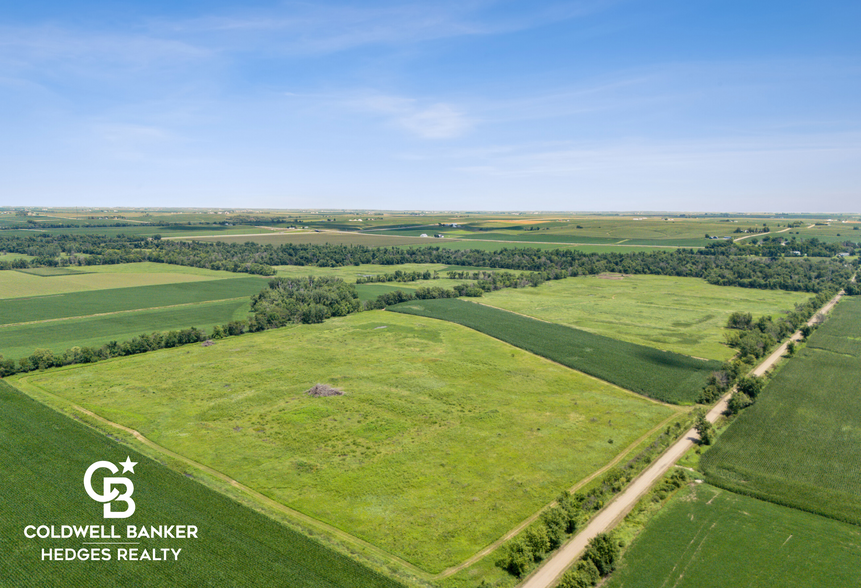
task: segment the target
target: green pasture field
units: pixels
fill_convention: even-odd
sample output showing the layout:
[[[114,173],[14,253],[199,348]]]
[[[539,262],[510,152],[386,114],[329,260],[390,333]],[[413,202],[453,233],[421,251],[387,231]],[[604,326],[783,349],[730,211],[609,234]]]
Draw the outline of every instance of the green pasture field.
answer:
[[[856,243],[861,242],[861,225],[857,221],[844,223],[840,222],[831,222],[830,225],[818,225],[808,228],[812,222],[802,227],[791,229],[791,232],[781,234],[781,236],[801,238],[806,239],[817,238],[821,241],[826,242],[836,242],[851,241]],[[855,227],[859,227],[859,230],[854,230]]]
[[[400,312],[458,323],[616,385],[662,401],[680,404],[694,402],[705,384],[707,376],[721,365],[717,362],[702,360],[679,354],[630,343],[562,325],[545,322],[495,308],[458,299],[440,299],[407,302],[389,307],[389,311]]]
[[[360,301],[370,301],[375,299],[379,296],[383,294],[400,290],[405,291],[411,290],[415,288],[410,284],[386,283],[374,283],[370,284],[361,284],[356,287]]]
[[[536,288],[506,289],[486,294],[480,301],[484,304],[622,340],[697,357],[726,361],[736,353],[724,344],[724,328],[729,314],[736,311],[749,312],[755,316],[772,315],[776,318],[781,312],[793,310],[795,304],[805,302],[810,294],[710,285],[703,279],[640,275],[627,276],[607,275],[570,278],[547,282]]]
[[[79,587],[108,586],[164,587],[245,586],[291,586],[313,588],[393,588],[401,585],[240,504],[31,399],[0,380],[0,461],[3,471],[3,483],[0,487],[0,585],[30,588],[49,586]],[[125,535],[126,525],[197,525],[198,539],[140,539],[139,549],[182,549],[176,561],[118,562],[114,550],[110,561],[41,561],[41,549],[93,547],[115,549],[111,546],[83,546],[84,539],[27,539],[23,529],[28,525],[104,525],[108,528],[114,523],[118,534]],[[134,482],[135,513],[128,519],[103,520],[101,504],[90,499],[83,490],[82,478],[90,464],[104,459],[117,464],[128,457],[138,464],[126,476]]]
[[[239,298],[248,298],[266,288],[268,280],[262,278],[246,277],[235,279],[226,279],[101,290],[35,297],[0,300],[0,328],[3,325],[118,312]]]
[[[100,346],[111,341],[125,341],[143,333],[161,332],[196,327],[209,332],[216,325],[222,325],[234,320],[246,319],[250,310],[250,297],[237,299],[192,303],[186,305],[157,309],[146,309],[105,315],[0,327],[0,352],[6,359],[17,359],[28,356],[37,348],[49,349],[56,354],[76,346]]]
[[[242,274],[166,264],[145,262],[139,263],[64,268],[72,272],[65,275],[49,275],[43,276],[14,270],[0,271],[0,300],[5,299],[61,294],[76,292],[188,282],[196,282],[220,279],[238,279],[247,278],[247,274]]]
[[[728,587],[773,588],[849,587],[861,585],[861,529],[855,526],[736,494],[704,484],[682,490],[654,517],[624,555],[620,565],[605,585],[609,588],[724,588]]]
[[[36,258],[29,255],[17,253],[5,252],[0,252],[0,261],[13,261],[17,259],[22,259],[31,260]]]
[[[136,429],[155,442],[224,473],[286,505],[365,540],[434,574],[455,565],[495,540],[585,476],[609,462],[617,454],[677,411],[538,357],[458,325],[385,311],[369,311],[312,325],[304,325],[219,340],[212,347],[192,346],[10,378],[10,383],[42,399],[44,390],[83,406],[111,420]],[[343,389],[343,396],[311,398],[305,392],[317,382]]]
[[[843,299],[834,309],[825,324],[812,334],[807,345],[777,373],[762,392],[754,405],[742,412],[736,421],[722,434],[717,443],[701,457],[701,466],[709,481],[738,492],[850,522],[861,523],[861,405],[858,394],[858,378],[861,373],[861,297]]]

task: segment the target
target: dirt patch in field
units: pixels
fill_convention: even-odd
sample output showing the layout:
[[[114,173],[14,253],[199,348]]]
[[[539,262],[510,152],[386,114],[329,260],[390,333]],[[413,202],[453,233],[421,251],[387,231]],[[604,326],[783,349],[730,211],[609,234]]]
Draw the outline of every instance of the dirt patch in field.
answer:
[[[325,397],[345,395],[343,391],[336,389],[324,384],[316,384],[306,392],[309,396],[314,397]]]
[[[606,273],[595,276],[600,279],[615,280],[621,280],[625,278],[631,276],[628,274]]]

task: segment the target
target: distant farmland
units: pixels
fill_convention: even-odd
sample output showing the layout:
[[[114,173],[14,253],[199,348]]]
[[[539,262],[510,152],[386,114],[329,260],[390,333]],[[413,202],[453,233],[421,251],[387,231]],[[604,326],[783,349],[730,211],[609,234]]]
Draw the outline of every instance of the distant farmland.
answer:
[[[28,297],[23,299],[0,300],[0,325],[21,323],[143,309],[238,298],[248,298],[266,288],[267,280],[259,278],[239,278],[228,280],[201,281],[81,292],[58,295]]]
[[[239,277],[234,279],[225,279],[98,290],[0,300],[0,353],[7,358],[16,359],[29,355],[37,348],[49,349],[56,354],[75,346],[100,346],[111,341],[124,341],[142,333],[183,329],[193,327],[209,330],[214,326],[246,318],[250,308],[250,297],[266,287],[267,281],[262,278]],[[52,280],[63,279],[67,276],[37,277],[50,287]],[[102,275],[113,277],[121,274],[90,274],[97,278]],[[172,274],[157,274],[168,277]]]
[[[0,299],[28,297],[110,289],[222,279],[239,279],[248,277],[243,274],[181,266],[147,262],[137,263],[97,266],[61,268],[62,273],[57,275],[37,275],[50,268],[38,268],[36,273],[10,270],[0,272]]]
[[[181,306],[158,309],[148,309],[107,315],[48,322],[0,327],[0,353],[8,359],[18,359],[29,355],[37,348],[49,349],[56,354],[73,347],[97,347],[114,340],[120,342],[131,339],[140,334],[184,329],[194,327],[209,331],[216,325],[222,325],[232,320],[241,320],[248,316],[250,305],[248,298],[223,301],[203,302]]]
[[[701,360],[671,352],[667,352],[610,338],[565,326],[540,321],[502,310],[456,299],[439,299],[408,302],[389,307],[387,310],[455,322],[622,387],[662,401],[676,403],[691,403],[695,401],[705,383],[708,374],[720,367],[718,362]]]
[[[861,373],[861,297],[846,298],[836,306],[827,322],[810,336],[808,345],[773,378],[752,407],[745,410],[720,438],[715,446],[703,455],[701,465],[709,480],[735,491],[843,520],[861,523],[861,404],[858,393],[858,378]]]

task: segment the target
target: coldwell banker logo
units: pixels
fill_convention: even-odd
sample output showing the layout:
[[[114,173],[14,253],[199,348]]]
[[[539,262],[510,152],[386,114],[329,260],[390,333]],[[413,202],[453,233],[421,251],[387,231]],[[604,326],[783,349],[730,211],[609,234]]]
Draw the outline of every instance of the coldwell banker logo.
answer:
[[[97,469],[106,469],[115,475],[119,470],[113,463],[106,461],[96,461],[86,471],[83,481],[86,492],[95,501],[104,503],[104,518],[128,518],[134,513],[136,506],[131,496],[134,490],[134,486],[131,480],[125,477],[104,477],[103,482],[103,494],[96,493],[92,485],[92,478]],[[132,462],[128,456],[126,461],[119,464],[123,466],[123,473],[129,472],[134,474],[134,467],[138,462]],[[127,504],[126,510],[117,512],[112,510],[112,501],[121,501]],[[126,492],[122,493],[113,486],[122,485]]]
[[[40,541],[42,561],[150,561],[154,562],[177,561],[183,548],[142,545],[157,540],[180,540],[197,539],[198,528],[194,525],[165,524],[159,525],[125,525],[89,524],[44,524],[24,526],[24,537]],[[103,460],[92,463],[83,474],[83,488],[89,498],[103,505],[103,519],[127,519],[136,512],[136,503],[132,497],[135,487],[131,479],[122,474],[135,474],[134,467],[138,464],[127,457],[125,461],[117,464]],[[44,547],[44,540],[64,540],[63,546]],[[74,542],[78,544],[70,546],[68,542]],[[101,476],[101,485],[97,484]]]

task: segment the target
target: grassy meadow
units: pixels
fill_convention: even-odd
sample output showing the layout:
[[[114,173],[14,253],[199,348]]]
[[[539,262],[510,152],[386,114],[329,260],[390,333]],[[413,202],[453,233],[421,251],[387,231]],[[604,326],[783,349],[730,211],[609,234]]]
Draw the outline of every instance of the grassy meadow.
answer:
[[[10,378],[10,382],[43,401],[60,402],[52,394],[135,429],[161,445],[214,468],[288,506],[370,542],[434,574],[463,560],[499,537],[576,482],[606,463],[676,411],[460,326],[386,311],[372,311],[328,321],[221,340],[211,347],[192,346]],[[343,396],[312,398],[304,392],[318,382],[344,390]]]
[[[736,352],[724,344],[724,327],[729,314],[736,311],[749,312],[756,317],[763,315],[777,315],[808,299],[810,294],[711,285],[701,279],[663,276],[635,275],[631,276],[587,276],[547,282],[536,288],[507,289],[486,294],[480,301],[484,304],[633,343],[707,359],[724,360],[733,356]]]
[[[709,480],[721,486],[778,503],[861,524],[861,403],[858,398],[858,377],[861,372],[861,297],[844,298],[834,309],[825,324],[812,334],[807,345],[775,375],[753,405],[741,413],[737,420],[722,434],[717,443],[702,456],[701,465]]]
[[[652,398],[671,403],[693,403],[702,389],[709,374],[720,367],[718,363],[626,342],[566,326],[541,321],[481,304],[455,299],[411,301],[392,306],[386,310],[448,321],[463,325],[590,375]]]
[[[619,567],[604,586],[608,588],[723,588],[733,586],[752,588],[819,588],[861,586],[861,528],[822,517],[743,496],[703,484],[681,490],[651,521],[625,554]]]
[[[396,588],[400,584],[244,506],[78,422],[40,404],[0,381],[0,459],[4,478],[0,489],[1,585],[31,588],[62,585],[66,587],[127,586],[150,588],[244,586],[253,587],[292,586],[314,588]],[[27,539],[22,532],[26,525],[97,525],[110,522],[103,519],[101,505],[91,500],[82,489],[81,479],[88,466],[98,460],[122,461],[128,456],[137,463],[133,474],[135,513],[128,519],[116,521],[118,531],[126,525],[197,525],[198,539],[142,539],[139,548],[182,548],[178,561],[148,562],[103,561],[99,563],[75,561],[50,562],[41,560],[41,548],[82,548],[82,539]]]

